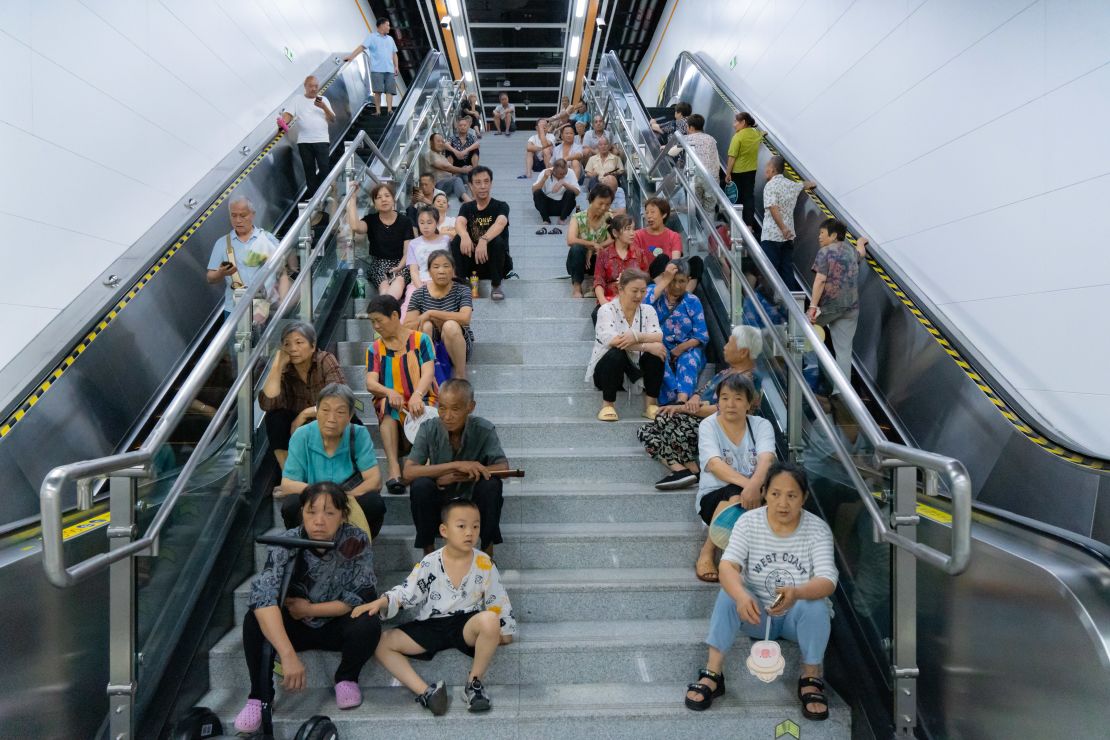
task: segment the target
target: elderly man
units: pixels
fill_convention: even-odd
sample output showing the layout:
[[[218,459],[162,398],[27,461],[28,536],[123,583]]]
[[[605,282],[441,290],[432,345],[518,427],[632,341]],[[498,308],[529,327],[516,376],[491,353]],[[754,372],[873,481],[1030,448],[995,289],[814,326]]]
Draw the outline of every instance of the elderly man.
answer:
[[[612,190],[614,194],[612,202],[609,211],[611,215],[625,214],[627,209],[626,198],[625,191],[620,187],[616,177],[612,175],[606,175],[598,179],[599,184],[604,185]]]
[[[440,195],[446,195],[445,191],[436,187],[435,170],[422,173],[418,184],[413,190],[409,206],[406,212],[410,220],[415,225],[417,221],[417,212],[421,207],[434,205],[434,199]]]
[[[398,52],[396,44],[390,33],[391,27],[389,19],[380,16],[377,20],[377,31],[369,34],[363,42],[345,58],[348,62],[364,50],[369,53],[372,91],[376,115],[380,115],[380,95],[384,92],[386,97],[388,114],[393,112],[393,96],[397,94],[396,78],[399,73]]]
[[[305,199],[309,199],[314,195],[329,169],[329,155],[330,135],[328,126],[335,121],[336,117],[327,99],[319,95],[319,83],[316,77],[309,75],[304,82],[304,95],[296,97],[290,106],[281,114],[287,125],[295,119],[298,125],[297,144],[305,177],[306,187]]]
[[[278,241],[272,234],[254,225],[255,211],[254,205],[248,198],[240,196],[232,199],[228,205],[232,229],[228,234],[216,240],[211,251],[206,278],[210,284],[224,283],[226,287],[224,305],[225,318],[234,308],[234,291],[240,288],[250,288],[255,285],[268,259],[277,251]],[[291,285],[285,270],[281,270],[277,281],[267,282],[265,293],[258,298],[266,304],[256,303],[255,317],[256,323],[263,322],[268,314],[269,303],[284,296]]]
[[[605,137],[607,138],[604,119],[600,115],[596,115],[593,119],[591,129],[584,133],[582,140],[582,146],[591,156],[599,151],[598,142],[600,138]]]
[[[440,521],[440,510],[445,502],[457,496],[473,500],[480,510],[480,545],[487,554],[492,554],[493,546],[502,542],[499,524],[503,499],[501,478],[491,476],[491,472],[509,470],[509,465],[492,422],[473,415],[475,405],[473,388],[466,379],[450,379],[441,386],[438,405],[438,418],[432,418],[421,425],[405,463],[404,476],[410,482],[410,507],[416,530],[415,546],[427,554],[433,552]]]
[[[694,113],[687,118],[688,130],[686,141],[711,178],[711,182],[705,182],[695,174],[693,182],[695,193],[703,208],[709,215],[713,215],[716,202],[712,189],[719,184],[720,161],[717,143],[714,137],[704,132],[705,119],[702,115]],[[677,146],[668,152],[674,157],[681,149]]]
[[[606,175],[613,175],[619,179],[624,173],[623,163],[620,156],[612,152],[610,144],[607,138],[603,136],[597,139],[598,152],[587,160],[585,168],[585,176],[583,184],[588,193],[597,183],[599,178]]]
[[[566,160],[558,159],[553,163],[552,167],[544,170],[532,185],[533,201],[543,223],[537,234],[548,233],[546,227],[550,222],[551,217],[558,217],[560,225],[565,225],[569,217],[574,211],[577,197],[580,191],[575,174],[569,169]]]
[[[794,274],[793,254],[794,224],[794,213],[798,197],[803,190],[813,190],[817,184],[812,181],[797,182],[784,177],[785,161],[781,155],[774,155],[768,161],[764,168],[765,183],[763,193],[765,210],[762,226],[761,245],[766,255],[780,275],[789,290],[798,290],[799,286]]]
[[[515,106],[509,102],[509,97],[507,93],[501,93],[499,96],[499,105],[493,109],[493,116],[495,135],[501,135],[503,132],[507,137],[516,129],[515,125],[516,115]]]
[[[477,134],[470,129],[470,118],[466,115],[462,115],[457,118],[455,133],[447,140],[445,149],[452,161],[456,167],[473,167],[479,164],[480,154],[479,150],[480,144]]]
[[[529,138],[526,143],[524,174],[516,179],[530,179],[533,174],[540,172],[551,166],[552,154],[555,143],[555,137],[548,132],[548,125],[546,119],[539,119],[536,123],[536,133]]]

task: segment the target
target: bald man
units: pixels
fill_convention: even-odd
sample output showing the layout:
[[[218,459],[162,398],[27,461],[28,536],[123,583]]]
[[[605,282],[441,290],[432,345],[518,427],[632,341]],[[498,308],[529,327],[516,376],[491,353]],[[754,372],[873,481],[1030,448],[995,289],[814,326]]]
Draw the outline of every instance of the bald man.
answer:
[[[335,121],[336,117],[327,99],[320,95],[319,83],[315,76],[308,76],[304,82],[304,95],[296,97],[281,115],[287,124],[296,121],[295,133],[306,184],[305,200],[311,198],[329,171],[330,134],[328,125]]]

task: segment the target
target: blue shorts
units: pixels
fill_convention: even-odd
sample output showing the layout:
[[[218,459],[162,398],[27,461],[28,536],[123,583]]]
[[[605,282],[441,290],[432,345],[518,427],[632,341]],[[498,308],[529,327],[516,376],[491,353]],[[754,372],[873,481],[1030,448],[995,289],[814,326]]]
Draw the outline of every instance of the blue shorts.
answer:
[[[392,72],[371,72],[371,81],[372,91],[375,93],[397,94],[396,81],[395,82],[396,75]]]

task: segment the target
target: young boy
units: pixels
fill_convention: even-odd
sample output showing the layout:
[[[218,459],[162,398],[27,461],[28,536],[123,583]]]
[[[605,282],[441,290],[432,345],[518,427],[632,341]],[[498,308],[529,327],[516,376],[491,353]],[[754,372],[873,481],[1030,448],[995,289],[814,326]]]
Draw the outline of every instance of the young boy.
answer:
[[[465,499],[455,499],[443,506],[440,533],[447,542],[445,547],[423,558],[404,582],[385,593],[381,598],[353,609],[351,615],[354,619],[364,614],[377,614],[384,619],[393,618],[401,608],[418,610],[416,620],[387,631],[379,643],[374,657],[398,680],[417,695],[415,700],[438,717],[447,711],[447,694],[443,680],[429,686],[412,667],[407,657],[429,660],[439,651],[454,647],[474,659],[462,694],[470,712],[488,711],[492,704],[481,680],[498,646],[512,641],[516,626],[508,596],[500,582],[499,573],[487,555],[476,549],[481,525],[477,505]]]
[[[820,248],[813,267],[816,275],[813,285],[811,305],[807,313],[810,322],[827,327],[830,334],[837,363],[846,379],[850,382],[853,341],[859,314],[859,296],[858,292],[859,262],[865,254],[867,238],[860,237],[855,248],[846,242],[846,226],[837,219],[829,218],[820,225],[818,237]]]

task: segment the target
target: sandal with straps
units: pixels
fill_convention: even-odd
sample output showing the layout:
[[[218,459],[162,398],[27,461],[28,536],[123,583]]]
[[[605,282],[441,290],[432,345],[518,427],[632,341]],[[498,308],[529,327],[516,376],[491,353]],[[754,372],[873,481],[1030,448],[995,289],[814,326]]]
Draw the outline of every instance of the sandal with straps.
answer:
[[[705,684],[698,682],[692,683],[687,686],[687,692],[695,692],[701,696],[701,700],[693,700],[688,696],[684,697],[686,707],[694,711],[703,711],[711,707],[714,699],[718,698],[725,693],[725,679],[724,674],[711,671],[707,669],[700,669],[699,674],[699,680],[705,678],[712,680],[717,684],[715,688],[711,688]]]
[[[826,695],[824,694],[825,684],[821,678],[809,677],[803,677],[798,680],[798,695],[801,702],[802,715],[807,719],[816,721],[825,720],[829,717],[828,702]],[[823,704],[825,709],[814,713],[808,709],[809,704]],[[802,688],[813,687],[815,691],[803,694]]]

